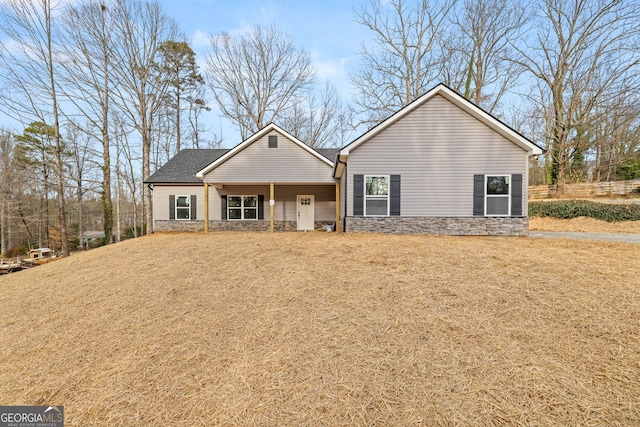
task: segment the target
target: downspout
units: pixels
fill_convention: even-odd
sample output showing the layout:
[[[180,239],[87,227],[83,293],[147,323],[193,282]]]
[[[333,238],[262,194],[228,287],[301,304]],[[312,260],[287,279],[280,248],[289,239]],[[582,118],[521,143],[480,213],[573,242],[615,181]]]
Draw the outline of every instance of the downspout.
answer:
[[[345,204],[345,214],[342,221],[342,233],[347,232],[346,225],[347,210],[348,196],[348,182],[346,182],[345,185],[344,193],[342,196],[343,199]],[[348,180],[347,168],[347,162],[345,162],[341,161],[339,153],[336,158],[338,163],[342,164],[344,165],[344,169],[343,176],[347,176],[346,180],[347,178]]]
[[[209,184],[205,180],[203,176],[204,188],[204,232],[207,233],[209,232]]]
[[[153,185],[152,183],[148,183],[147,185],[150,192],[150,200],[154,201],[153,200]],[[147,229],[149,227],[151,227],[151,231],[153,234],[154,230],[154,225],[155,219],[153,219],[152,223],[147,225]],[[153,217],[153,206],[148,207],[151,211]],[[143,199],[143,205],[144,203],[144,197]],[[135,205],[134,208],[136,208]]]

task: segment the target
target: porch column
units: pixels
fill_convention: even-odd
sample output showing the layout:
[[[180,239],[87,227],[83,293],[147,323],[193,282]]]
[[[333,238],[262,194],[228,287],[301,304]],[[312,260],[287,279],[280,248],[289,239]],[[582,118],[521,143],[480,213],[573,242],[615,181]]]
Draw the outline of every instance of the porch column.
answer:
[[[274,194],[274,183],[270,183],[270,198],[269,202],[270,214],[270,232],[274,233],[274,207],[275,203]]]
[[[209,219],[209,192],[208,187],[209,187],[207,182],[204,182],[204,232],[207,233],[209,232],[209,223],[208,225]]]
[[[335,195],[336,203],[335,212],[335,216],[336,232],[339,233],[341,232],[340,215],[340,184],[339,182],[335,184]]]

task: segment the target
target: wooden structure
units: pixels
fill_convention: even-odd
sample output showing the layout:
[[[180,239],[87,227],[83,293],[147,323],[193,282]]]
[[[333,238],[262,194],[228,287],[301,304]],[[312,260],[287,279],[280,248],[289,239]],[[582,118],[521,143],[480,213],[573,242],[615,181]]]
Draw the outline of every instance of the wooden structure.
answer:
[[[12,258],[7,260],[3,259],[0,260],[0,274],[6,274],[26,269],[58,260],[62,258],[62,256],[58,256],[49,248],[37,248],[29,251],[28,258],[21,259],[17,257],[14,259]]]

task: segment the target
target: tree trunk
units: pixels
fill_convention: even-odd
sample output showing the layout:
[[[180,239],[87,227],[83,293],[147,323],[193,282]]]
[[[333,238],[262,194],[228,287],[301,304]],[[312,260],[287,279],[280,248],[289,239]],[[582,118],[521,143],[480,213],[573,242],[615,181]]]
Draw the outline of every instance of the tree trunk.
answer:
[[[84,225],[83,199],[82,180],[80,175],[78,182],[78,195],[77,199],[78,205],[78,225],[79,243],[79,247],[83,249],[84,243],[84,232],[85,234]]]
[[[64,188],[64,168],[61,156],[63,150],[60,131],[58,108],[54,75],[52,48],[51,11],[51,5],[49,1],[45,6],[46,22],[47,47],[49,79],[52,101],[52,106],[54,122],[55,140],[55,151],[56,177],[57,191],[58,213],[58,219],[61,239],[62,253],[66,257],[70,254],[69,247],[66,218]]]
[[[103,209],[104,243],[107,244],[113,243],[113,205],[111,191],[110,157],[109,150],[109,141],[107,132],[103,132],[103,164],[102,166],[103,178],[101,200]]]
[[[119,145],[116,158],[116,204],[115,208],[116,212],[116,241],[121,241],[121,199],[120,195],[121,191],[121,183],[120,179],[121,177],[120,168],[120,164],[119,160],[120,156]]]
[[[102,106],[102,134],[103,156],[103,164],[102,169],[103,173],[102,194],[102,199],[104,226],[104,243],[107,244],[113,243],[113,206],[111,190],[110,148],[109,131],[109,102],[110,98],[109,77],[109,60],[108,49],[103,49],[103,55],[104,79],[103,83],[104,97],[104,102]],[[105,34],[105,15],[106,9],[102,8],[102,33]]]
[[[175,154],[179,153],[181,149],[181,102],[180,91],[178,91],[176,95],[176,149]]]
[[[49,238],[49,231],[50,225],[49,216],[50,206],[48,194],[49,194],[48,178],[48,174],[45,173],[44,201],[44,207],[41,207],[41,220],[43,223],[40,229],[41,231],[40,236],[39,247],[50,247]]]
[[[7,204],[5,200],[2,199],[0,209],[0,238],[1,254],[3,257],[8,248],[7,247],[7,217],[6,213]]]
[[[143,126],[142,130],[143,140],[143,181],[150,177],[150,161],[151,139],[151,130],[149,125],[148,127],[146,120],[143,120]],[[149,187],[143,184],[142,190],[143,190],[144,215],[146,223],[146,234],[152,234],[153,230],[152,202],[151,191]]]

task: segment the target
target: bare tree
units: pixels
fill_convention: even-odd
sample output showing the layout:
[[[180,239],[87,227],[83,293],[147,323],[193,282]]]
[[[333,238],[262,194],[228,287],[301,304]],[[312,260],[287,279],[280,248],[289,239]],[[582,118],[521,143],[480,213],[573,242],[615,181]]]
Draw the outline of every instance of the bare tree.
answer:
[[[201,135],[207,130],[203,126],[201,119],[203,112],[211,110],[205,99],[205,86],[201,86],[196,88],[196,92],[190,97],[188,105],[189,105],[188,118],[190,129],[189,133],[192,140],[192,144],[193,148],[200,148],[202,136]]]
[[[15,186],[18,182],[17,169],[14,165],[15,153],[15,140],[9,131],[0,128],[0,241],[1,253],[4,257],[8,250],[12,248],[14,243],[12,230],[13,224],[11,212],[14,199]]]
[[[621,88],[620,83],[637,75],[640,53],[637,48],[639,32],[637,24],[640,14],[640,3],[617,0],[607,2],[586,0],[541,0],[535,40],[525,46],[514,46],[518,53],[512,60],[525,68],[528,74],[539,81],[541,86],[549,95],[553,111],[553,122],[550,135],[552,160],[550,164],[552,180],[557,183],[558,192],[563,194],[574,154],[585,149],[583,134],[597,106],[606,104],[607,100],[617,96]]]
[[[595,160],[593,181],[607,181],[640,177],[640,167],[633,168],[633,164],[640,158],[640,99],[637,88],[630,88],[615,99],[610,100],[611,104],[598,107],[594,116],[592,153]],[[601,108],[606,114],[599,114]]]
[[[161,42],[177,39],[177,28],[174,22],[164,15],[157,1],[142,2],[138,1],[115,0],[114,30],[120,35],[114,51],[118,65],[115,69],[118,78],[117,97],[119,108],[140,134],[142,147],[142,175],[144,180],[150,176],[150,157],[153,141],[153,129],[158,113],[163,105],[169,82],[166,76],[159,74],[155,62]],[[147,187],[143,187],[144,214],[147,225],[147,233],[152,233],[152,207],[151,192]]]
[[[133,207],[132,211],[132,225],[133,237],[138,237],[139,220],[138,211],[138,205],[140,189],[139,185],[141,181],[136,171],[141,160],[139,154],[129,139],[129,136],[124,127],[122,121],[116,119],[114,124],[116,145],[118,153],[117,171],[118,181],[123,180],[126,186]],[[121,222],[122,209],[118,208],[118,222]],[[120,192],[120,184],[118,184],[118,189]]]
[[[460,78],[451,86],[477,105],[490,112],[494,112],[500,103],[502,97],[513,84],[521,71],[521,67],[508,58],[514,54],[510,45],[520,38],[526,27],[527,15],[523,6],[517,0],[465,0],[452,28],[454,33],[451,37],[454,41],[446,51],[452,52],[445,57],[460,57],[457,74]],[[443,74],[452,72],[443,70]],[[447,69],[452,66],[449,62]]]
[[[315,78],[309,54],[305,51],[296,49],[291,38],[281,32],[274,26],[266,27],[254,26],[249,33],[234,38],[226,32],[211,38],[211,50],[206,59],[209,86],[212,90],[214,99],[224,115],[234,122],[240,131],[241,138],[245,139],[268,123],[287,116],[293,107],[313,85]]]
[[[171,114],[166,114],[166,111],[162,111],[156,116],[152,132],[152,138],[154,141],[150,155],[150,173],[152,174],[172,157],[172,153],[176,151],[174,150],[175,142],[175,132],[174,123],[171,118]]]
[[[63,89],[67,99],[73,106],[73,115],[81,115],[90,126],[85,126],[81,129],[100,142],[102,149],[102,178],[101,199],[103,215],[104,243],[113,243],[113,204],[111,192],[111,158],[110,151],[111,145],[109,132],[112,92],[115,82],[113,50],[115,43],[113,39],[114,15],[113,10],[117,4],[106,6],[104,2],[95,0],[85,0],[80,3],[70,5],[63,17],[66,31],[63,37],[64,54],[67,59],[62,65],[64,72],[62,76],[64,83]]]
[[[373,32],[375,39],[374,46],[370,47],[363,45],[360,50],[361,60],[361,69],[351,76],[351,80],[356,90],[356,103],[360,113],[366,114],[365,121],[371,123],[376,122],[402,108],[423,94],[433,84],[439,70],[438,64],[443,60],[439,47],[439,38],[456,0],[443,0],[438,2],[419,0],[414,3],[404,0],[390,0],[386,2],[371,0],[368,4],[356,13],[357,21]]]
[[[85,213],[84,209],[85,195],[89,191],[88,184],[92,169],[96,164],[94,157],[94,153],[91,134],[86,129],[82,129],[77,123],[69,122],[66,128],[65,138],[68,149],[69,157],[69,175],[70,179],[75,185],[78,215],[78,238],[81,246],[85,232]],[[105,242],[111,241],[105,234]]]
[[[58,217],[62,250],[63,255],[69,255],[69,251],[66,215],[65,210],[64,175],[62,157],[62,142],[60,132],[57,74],[58,55],[54,50],[54,27],[52,18],[57,6],[50,0],[27,1],[21,0],[6,0],[0,4],[0,30],[10,38],[11,42],[0,44],[0,67],[8,84],[4,91],[0,91],[0,103],[11,116],[21,119],[27,118],[29,122],[36,121],[52,124],[55,144],[54,155],[57,193]]]
[[[306,98],[294,105],[289,115],[282,120],[282,125],[296,137],[313,148],[320,148],[328,146],[335,146],[339,144],[339,140],[344,122],[340,120],[344,112],[344,108],[341,104],[335,88],[327,81],[321,93],[308,92]]]

